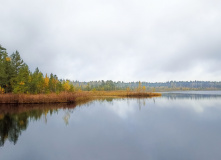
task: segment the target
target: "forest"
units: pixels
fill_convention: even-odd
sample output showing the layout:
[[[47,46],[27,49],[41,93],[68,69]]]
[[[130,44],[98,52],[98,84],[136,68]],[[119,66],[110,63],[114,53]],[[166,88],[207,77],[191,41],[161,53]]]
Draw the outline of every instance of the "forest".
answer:
[[[51,74],[48,77],[47,73],[45,76],[37,67],[34,72],[30,71],[28,66],[22,59],[18,51],[17,51],[9,56],[7,52],[6,53],[6,49],[1,46],[0,47],[0,92],[3,93],[27,93],[34,94],[45,93],[49,93],[53,92],[58,93],[62,91],[72,91],[73,87],[68,80],[58,80],[58,76]]]
[[[44,75],[37,67],[34,72],[31,72],[27,64],[23,60],[20,55],[18,51],[16,51],[10,55],[8,54],[6,49],[0,45],[0,94],[7,93],[24,94],[39,94],[58,93],[63,92],[86,91],[114,91],[123,90],[127,91],[130,90],[134,91],[139,90],[152,92],[159,91],[182,90],[216,90],[221,89],[221,82],[199,81],[179,81],[157,82],[153,83],[149,82],[139,82],[141,81],[133,82],[127,82],[119,81],[115,82],[111,80],[103,81],[105,80],[85,82],[67,80],[63,79],[59,79],[56,75],[51,73],[50,75],[46,74]]]

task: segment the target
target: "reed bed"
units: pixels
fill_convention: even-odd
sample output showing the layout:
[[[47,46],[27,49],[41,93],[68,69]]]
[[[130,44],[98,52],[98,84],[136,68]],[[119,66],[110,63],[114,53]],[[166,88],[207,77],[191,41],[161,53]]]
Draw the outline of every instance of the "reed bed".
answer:
[[[49,94],[39,94],[35,95],[29,94],[1,94],[0,97],[0,103],[4,103],[21,104],[29,104],[51,103],[61,103],[74,102],[76,97],[75,96],[73,93],[62,93],[58,94],[53,93]]]
[[[48,94],[39,94],[35,95],[31,94],[0,94],[0,103],[5,104],[33,104],[62,103],[78,103],[92,100],[96,99],[100,97],[111,97],[115,96],[120,97],[148,97],[161,96],[161,94],[159,93],[143,92],[139,92],[129,91],[131,92],[123,91],[81,91],[77,92],[70,92],[72,93],[67,92],[63,92],[59,94],[52,93]]]
[[[144,92],[128,91],[96,91],[93,93],[91,93],[95,96],[113,96],[128,97],[150,97],[161,96],[161,93],[149,92]]]

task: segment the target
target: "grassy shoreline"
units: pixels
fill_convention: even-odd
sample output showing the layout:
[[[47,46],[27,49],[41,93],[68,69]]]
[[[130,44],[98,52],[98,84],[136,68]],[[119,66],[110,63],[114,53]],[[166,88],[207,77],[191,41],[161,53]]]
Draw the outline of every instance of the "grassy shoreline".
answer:
[[[57,103],[76,103],[98,99],[102,97],[135,97],[133,98],[140,97],[152,97],[161,96],[161,93],[149,92],[137,92],[129,91],[131,92],[123,91],[81,91],[79,92],[73,92],[69,93],[67,92],[63,92],[59,94],[52,93],[48,94],[35,94],[37,95],[29,94],[0,94],[0,104],[38,104]]]

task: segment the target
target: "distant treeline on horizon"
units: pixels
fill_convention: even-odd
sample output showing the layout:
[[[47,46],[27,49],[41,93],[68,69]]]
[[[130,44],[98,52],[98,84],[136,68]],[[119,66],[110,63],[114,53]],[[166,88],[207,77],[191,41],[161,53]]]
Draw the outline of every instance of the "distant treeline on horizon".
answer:
[[[122,90],[135,90],[140,87],[142,87],[147,91],[152,91],[150,92],[158,91],[181,90],[191,90],[189,89],[198,90],[216,90],[221,89],[221,82],[203,81],[178,81],[158,82],[152,83],[154,82],[127,82],[119,81],[115,82],[111,80],[104,81],[104,80],[97,81],[83,82],[75,81],[60,79],[55,75],[51,73],[48,77],[47,73],[45,76],[37,67],[34,72],[30,71],[28,66],[22,59],[18,51],[17,51],[9,56],[5,48],[0,45],[0,93],[28,93],[32,94],[47,93],[54,93],[52,92],[59,93],[65,91],[69,92],[85,90],[86,91],[99,91]]]
[[[93,88],[97,88],[97,90],[101,89],[102,90],[125,90],[128,88],[132,89],[132,90],[137,88],[139,85],[139,83],[146,88],[147,91],[152,91],[175,90],[186,90],[193,89],[197,90],[208,89],[221,89],[221,82],[211,81],[178,81],[158,82],[144,82],[146,81],[140,82],[141,81],[133,82],[125,82],[121,81],[115,82],[111,80],[103,81],[105,80],[101,80],[99,81],[94,81],[86,82],[74,81],[71,83],[75,86],[85,86],[89,87],[89,89]]]

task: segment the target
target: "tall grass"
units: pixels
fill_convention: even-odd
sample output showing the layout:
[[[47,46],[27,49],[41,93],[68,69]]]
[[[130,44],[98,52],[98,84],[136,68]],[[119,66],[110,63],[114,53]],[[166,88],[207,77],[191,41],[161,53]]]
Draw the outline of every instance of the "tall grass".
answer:
[[[87,101],[95,99],[99,97],[109,96],[109,97],[113,96],[124,97],[146,97],[161,96],[161,94],[159,93],[136,92],[132,91],[85,91],[81,91],[79,92],[70,92],[72,93],[67,92],[63,92],[59,94],[52,93],[50,94],[39,94],[35,95],[29,94],[0,94],[0,103],[7,104],[7,103],[16,104],[34,104],[53,103],[74,103]]]
[[[161,93],[149,92],[144,92],[128,91],[96,91],[92,93],[95,96],[113,96],[128,97],[148,97],[161,96]]]

